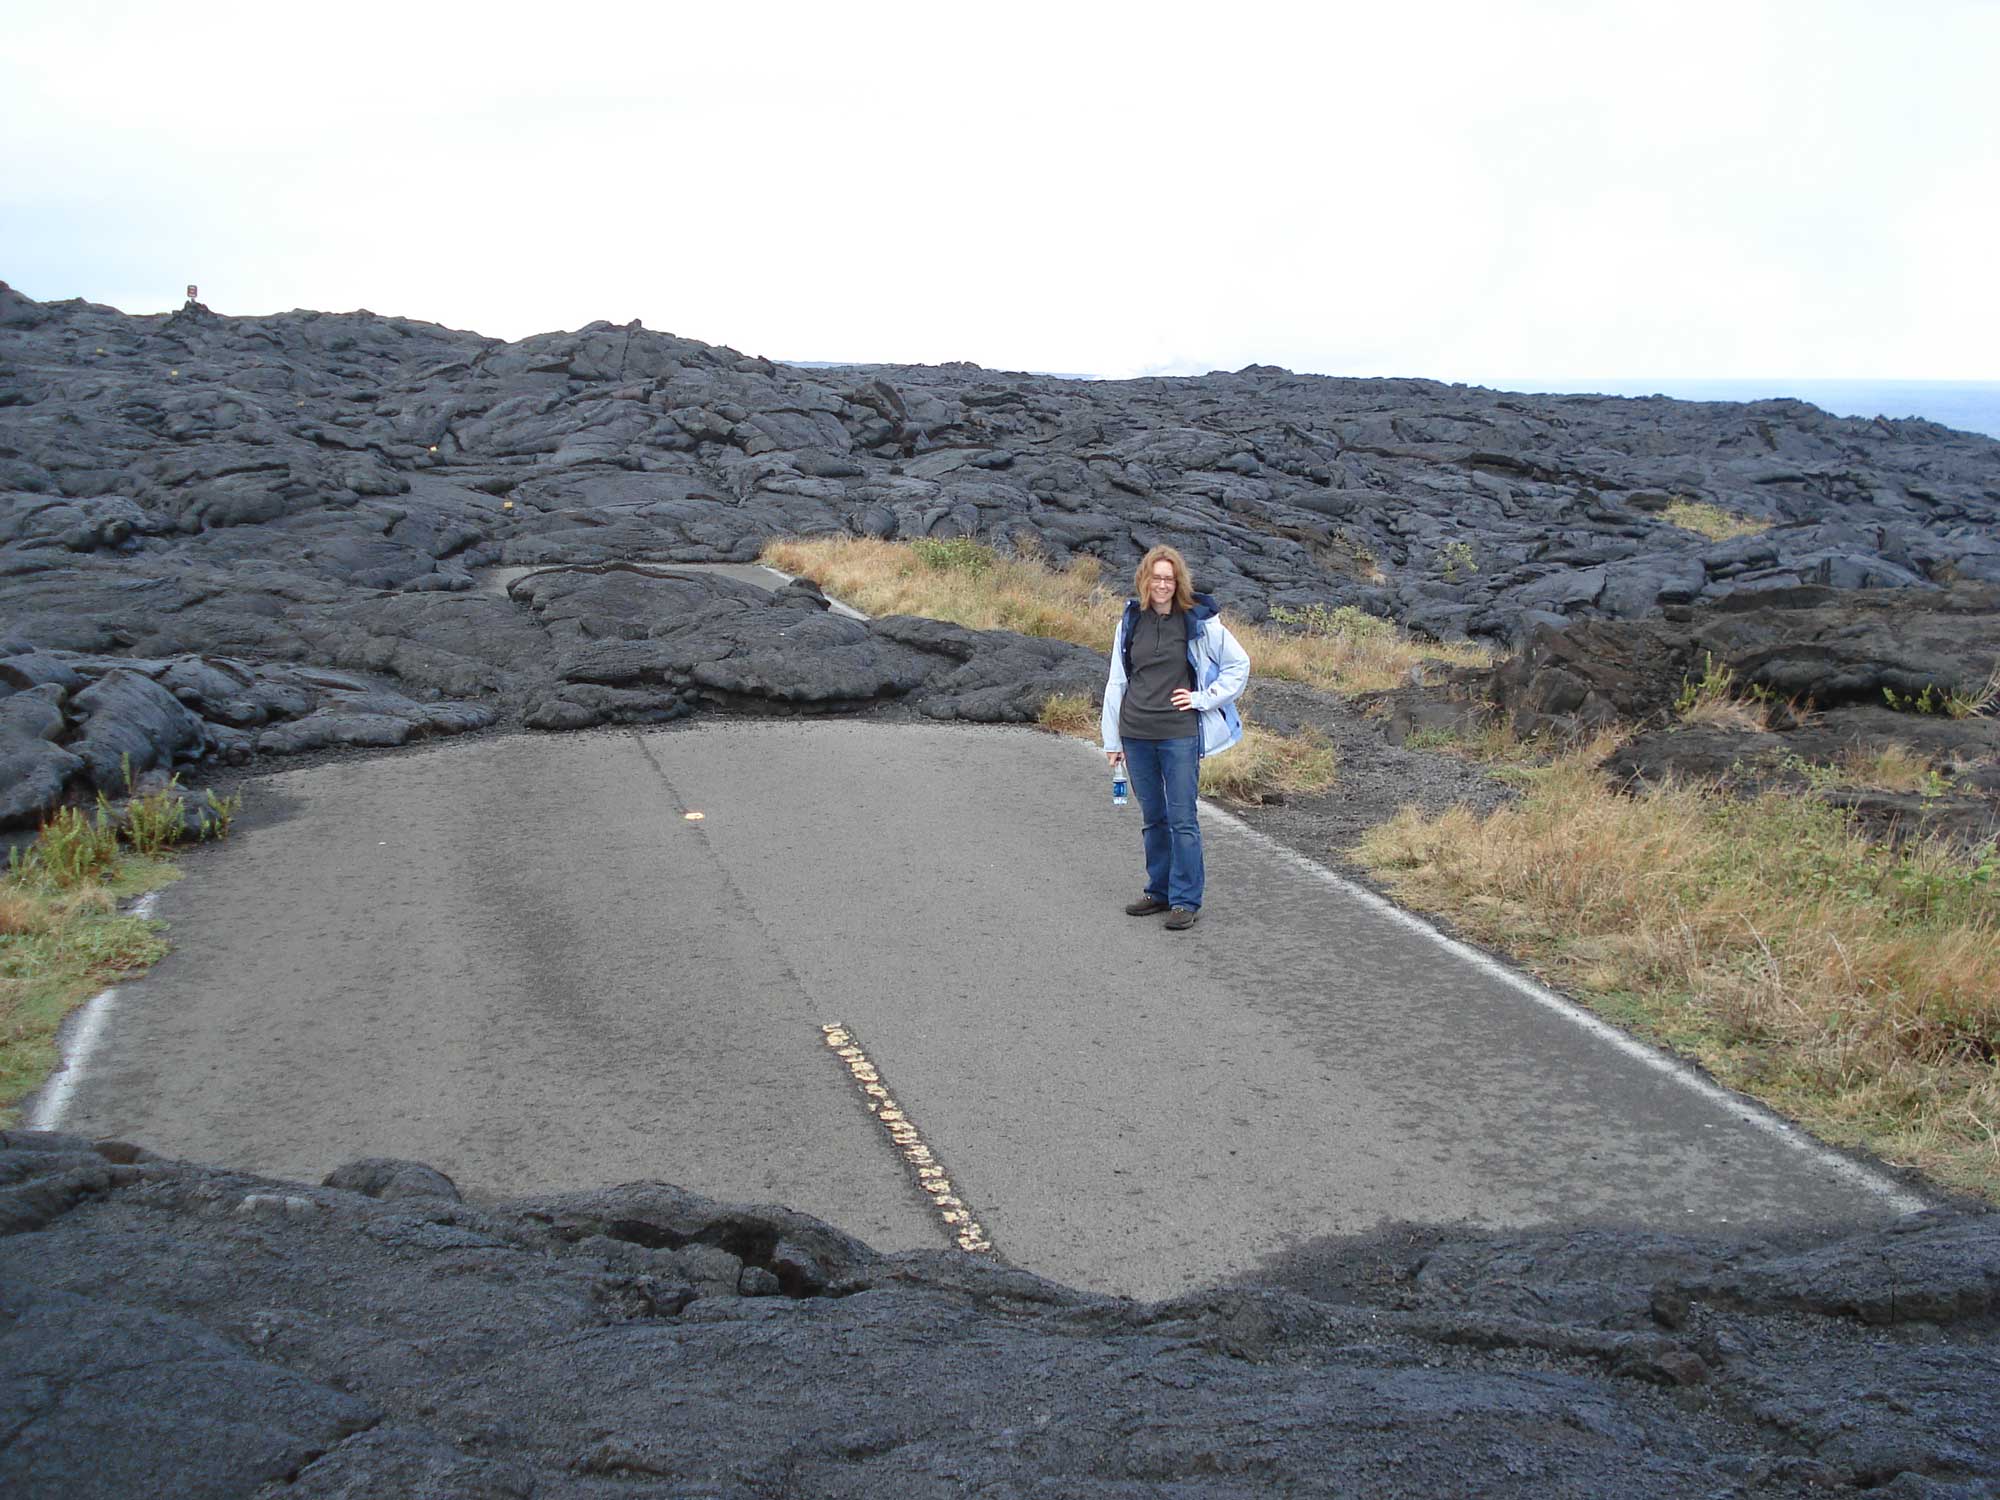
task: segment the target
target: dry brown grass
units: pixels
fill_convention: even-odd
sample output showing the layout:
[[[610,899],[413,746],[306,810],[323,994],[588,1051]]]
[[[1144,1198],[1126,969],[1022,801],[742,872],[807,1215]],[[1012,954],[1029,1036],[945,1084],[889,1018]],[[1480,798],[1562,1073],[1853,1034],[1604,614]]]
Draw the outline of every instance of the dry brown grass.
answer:
[[[1869,750],[1854,746],[1840,756],[1836,771],[1842,783],[1858,788],[1901,793],[1933,793],[1939,791],[1946,780],[1925,755],[1910,747],[1895,742]]]
[[[1303,610],[1281,612],[1280,623],[1292,623],[1295,629],[1234,627],[1260,673],[1267,676],[1300,681],[1325,690],[1352,693],[1387,691],[1405,684],[1414,670],[1431,666],[1489,667],[1494,653],[1470,642],[1448,643],[1419,640],[1387,621],[1350,607],[1332,609],[1315,606]]]
[[[908,544],[851,538],[776,540],[765,548],[761,560],[782,571],[810,578],[828,593],[869,615],[907,614],[947,620],[975,629],[1005,629],[1106,649],[1116,628],[1124,597],[1101,587],[1098,560],[1082,556],[1060,572],[1038,561],[987,553],[984,567],[931,566]]]
[[[1521,802],[1482,819],[1460,808],[1428,820],[1409,808],[1365,837],[1357,853],[1413,905],[1446,913],[1476,938],[1507,949],[1616,1020],[1692,1055],[1726,1082],[1769,1101],[1823,1135],[1925,1168],[1944,1181],[2000,1198],[2000,859],[1927,843],[1897,851],[1868,842],[1838,811],[1775,791],[1745,802],[1685,786],[1634,798],[1608,791],[1596,766],[1610,746],[1601,741],[1564,755],[1530,777]]]
[[[925,543],[939,563],[927,562],[915,545],[850,538],[777,540],[764,548],[763,561],[783,571],[810,578],[831,595],[870,615],[909,614],[949,620],[976,629],[1007,629],[1107,650],[1130,588],[1130,577],[1105,578],[1096,558],[1080,557],[1059,571],[1032,557],[1008,557],[969,543],[950,551]],[[1325,690],[1351,693],[1386,690],[1403,684],[1413,667],[1424,665],[1490,666],[1492,653],[1474,645],[1420,641],[1388,623],[1353,611],[1316,608],[1299,612],[1297,630],[1257,626],[1225,617],[1261,676],[1299,681]]]
[[[1242,803],[1258,803],[1266,793],[1307,794],[1325,791],[1335,784],[1338,774],[1338,751],[1310,727],[1292,735],[1280,735],[1246,723],[1242,740],[1225,754],[1204,757],[1201,764],[1199,789],[1203,796]]]
[[[45,930],[50,919],[45,903],[36,901],[25,893],[10,889],[0,888],[0,937],[15,937],[31,935]]]
[[[1476,763],[1501,768],[1545,761],[1550,755],[1552,742],[1541,738],[1521,739],[1507,719],[1491,713],[1465,729],[1418,729],[1405,738],[1404,747],[1413,750],[1433,750]],[[1496,769],[1496,774],[1505,775],[1504,770]]]
[[[1964,718],[1993,713],[2000,709],[2000,663],[1996,665],[1981,688],[1969,693],[1951,695],[1947,700],[1947,712],[1953,718]]]
[[[1767,698],[1740,693],[1731,668],[1716,662],[1711,654],[1706,660],[1703,678],[1685,682],[1676,704],[1677,714],[1681,722],[1761,732],[1770,729],[1771,704]]]
[[[1054,694],[1044,702],[1037,721],[1039,726],[1054,733],[1097,741],[1101,717],[1099,705],[1088,696],[1077,694]]]
[[[1770,717],[1766,705],[1751,700],[1732,698],[1703,698],[1680,714],[1682,722],[1723,728],[1762,732],[1769,729]]]

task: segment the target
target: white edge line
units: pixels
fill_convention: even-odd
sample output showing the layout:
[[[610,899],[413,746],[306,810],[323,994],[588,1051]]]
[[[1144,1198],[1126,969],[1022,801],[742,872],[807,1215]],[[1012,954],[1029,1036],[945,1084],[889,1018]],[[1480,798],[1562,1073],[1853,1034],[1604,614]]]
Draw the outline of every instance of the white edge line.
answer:
[[[25,1129],[50,1132],[59,1128],[72,1096],[99,1041],[120,991],[113,985],[84,1003],[61,1051],[57,1070],[39,1093],[27,1117]],[[135,901],[128,914],[144,920],[150,918],[159,893],[149,890]]]
[[[827,598],[831,611],[852,619],[865,622],[869,620],[869,616],[834,598],[821,590],[822,594]],[[751,564],[782,579],[787,583],[798,581],[798,575],[792,575],[765,563]]]
[[[1836,1151],[1758,1103],[1723,1088],[1675,1058],[1625,1032],[1486,953],[1444,933],[1423,918],[1275,840],[1241,818],[1203,798],[1198,810],[1212,821],[1226,822],[1286,863],[1433,942],[1451,954],[1713,1104],[1719,1105],[1752,1127],[1812,1157],[1836,1177],[1877,1194],[1900,1214],[1920,1212],[1934,1206],[1934,1200],[1914,1193],[1885,1174]],[[1091,746],[1093,754],[1103,755],[1101,747]]]

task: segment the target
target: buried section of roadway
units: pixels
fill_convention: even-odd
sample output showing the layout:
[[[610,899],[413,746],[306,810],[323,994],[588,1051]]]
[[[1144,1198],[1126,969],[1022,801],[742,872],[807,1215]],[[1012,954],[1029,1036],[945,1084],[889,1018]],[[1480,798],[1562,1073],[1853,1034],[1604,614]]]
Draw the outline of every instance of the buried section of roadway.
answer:
[[[483,1197],[653,1177],[726,1199],[788,1203],[889,1248],[940,1244],[970,1221],[1012,1262],[1076,1285],[1151,1297],[1244,1271],[1304,1240],[1400,1220],[1512,1225],[1579,1222],[1690,1229],[1859,1224],[1891,1218],[1916,1200],[1564,1008],[1491,961],[1454,944],[1221,815],[1206,818],[1209,902],[1187,934],[1121,913],[1140,885],[1137,807],[1110,807],[1100,759],[1034,731],[835,721],[719,721],[668,731],[506,738],[278,774],[262,784],[265,814],[162,899],[178,951],[130,988],[92,1055],[78,1059],[61,1125],[231,1166],[309,1178],[362,1154],[421,1158]]]

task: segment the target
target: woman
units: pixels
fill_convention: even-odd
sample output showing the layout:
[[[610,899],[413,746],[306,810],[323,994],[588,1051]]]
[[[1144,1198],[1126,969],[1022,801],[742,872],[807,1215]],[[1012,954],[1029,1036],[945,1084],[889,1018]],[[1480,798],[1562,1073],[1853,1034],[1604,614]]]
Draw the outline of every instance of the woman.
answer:
[[[1124,908],[1133,917],[1167,911],[1166,929],[1180,932],[1194,925],[1204,897],[1204,871],[1196,802],[1200,759],[1238,743],[1243,731],[1233,703],[1247,685],[1250,663],[1245,651],[1220,621],[1212,598],[1194,592],[1186,561],[1174,547],[1155,546],[1144,555],[1135,574],[1135,598],[1127,603],[1114,639],[1102,717],[1102,745],[1112,768],[1124,762],[1142,810],[1147,883],[1142,897]]]

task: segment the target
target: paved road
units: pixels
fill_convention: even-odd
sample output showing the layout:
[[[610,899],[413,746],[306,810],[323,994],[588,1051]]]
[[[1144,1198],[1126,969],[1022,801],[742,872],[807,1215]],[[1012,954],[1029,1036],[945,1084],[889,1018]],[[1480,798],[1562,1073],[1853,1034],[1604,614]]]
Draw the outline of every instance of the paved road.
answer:
[[[945,1244],[947,1233],[822,1031],[844,1023],[1005,1257],[1073,1284],[1156,1297],[1245,1268],[1302,1240],[1397,1219],[1513,1225],[1602,1221],[1671,1227],[1882,1220],[1904,1207],[1867,1174],[1810,1149],[1530,997],[1499,967],[1448,946],[1224,816],[1206,823],[1212,889],[1201,924],[1179,936],[1117,910],[1137,890],[1137,808],[1110,808],[1100,762],[1080,746],[1030,731],[873,723],[709,721],[678,730],[496,738],[282,773],[259,784],[268,812],[163,897],[178,949],[147,979],[123,990],[60,1123],[248,1169],[313,1178],[360,1154],[419,1157],[483,1196],[647,1178],[806,1209],[888,1248]]]

